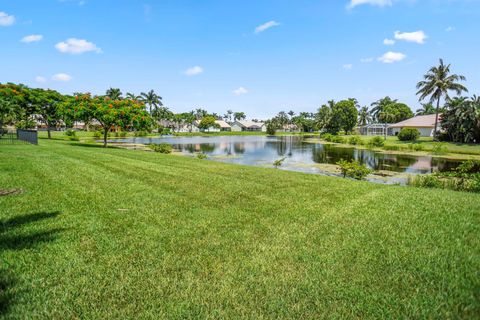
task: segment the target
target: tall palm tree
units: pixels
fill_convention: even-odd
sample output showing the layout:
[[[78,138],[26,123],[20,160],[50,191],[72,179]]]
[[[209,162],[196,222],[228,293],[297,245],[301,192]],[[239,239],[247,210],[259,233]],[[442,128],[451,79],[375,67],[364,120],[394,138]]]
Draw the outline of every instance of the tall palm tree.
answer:
[[[113,100],[117,100],[122,99],[122,93],[120,89],[118,88],[114,88],[110,87],[106,92],[106,96]]]
[[[436,99],[436,105],[434,135],[434,141],[437,137],[438,113],[439,115],[440,101],[443,96],[447,101],[449,98],[449,91],[453,91],[459,96],[463,91],[468,92],[466,87],[458,83],[458,81],[465,81],[466,79],[463,75],[451,74],[450,71],[450,64],[445,65],[442,58],[439,61],[439,65],[431,68],[424,76],[424,80],[417,83],[417,95],[420,95],[419,100],[420,102],[430,96],[429,100],[433,103]]]
[[[162,97],[157,95],[154,91],[155,90],[151,90],[147,93],[143,92],[140,94],[141,98],[142,101],[149,106],[149,111],[151,115],[152,113],[152,109],[156,109],[154,110],[157,111],[158,107],[163,105],[162,101]]]
[[[369,110],[367,106],[363,106],[365,107],[361,107],[358,114],[358,125],[360,126],[364,126],[371,122],[372,118],[372,117]]]

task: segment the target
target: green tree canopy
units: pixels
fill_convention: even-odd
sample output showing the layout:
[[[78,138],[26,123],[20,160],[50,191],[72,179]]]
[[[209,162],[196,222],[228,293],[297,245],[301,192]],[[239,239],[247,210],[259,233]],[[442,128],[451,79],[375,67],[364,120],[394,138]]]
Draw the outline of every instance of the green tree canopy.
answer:
[[[93,119],[97,120],[103,129],[104,133],[104,147],[107,147],[107,140],[108,132],[112,127],[117,126],[127,129],[132,128],[142,130],[150,128],[152,124],[152,119],[145,109],[145,105],[141,102],[128,99],[122,100],[113,100],[108,97],[95,96],[94,98],[86,94],[79,96],[75,96],[69,99],[62,105],[63,113],[75,121],[80,120],[87,121]]]
[[[206,116],[204,117],[203,117],[199,124],[199,129],[203,130],[207,130],[210,128],[217,128],[221,127],[214,121],[216,121],[215,117],[211,116]]]
[[[382,111],[378,117],[379,121],[386,123],[394,123],[402,121],[413,117],[413,113],[409,107],[405,103],[393,103],[388,105],[384,107]]]

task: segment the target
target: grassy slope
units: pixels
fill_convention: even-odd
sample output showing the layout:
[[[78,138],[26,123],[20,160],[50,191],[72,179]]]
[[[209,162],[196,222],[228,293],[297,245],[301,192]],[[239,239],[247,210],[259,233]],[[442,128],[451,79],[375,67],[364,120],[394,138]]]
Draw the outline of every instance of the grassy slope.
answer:
[[[480,313],[480,195],[440,190],[432,190],[380,185],[284,171],[231,165],[201,160],[143,152],[72,145],[66,142],[41,140],[40,146],[0,146],[0,187],[5,188],[24,187],[25,194],[0,198],[0,267],[1,277],[0,314],[9,317],[103,318],[107,317],[196,318],[315,318],[348,317],[371,318],[477,317]]]

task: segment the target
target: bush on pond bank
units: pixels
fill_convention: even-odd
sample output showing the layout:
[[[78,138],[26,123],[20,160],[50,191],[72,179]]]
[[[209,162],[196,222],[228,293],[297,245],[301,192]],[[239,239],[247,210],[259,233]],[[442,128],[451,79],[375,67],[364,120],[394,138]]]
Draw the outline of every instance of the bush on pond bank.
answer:
[[[372,172],[372,170],[363,164],[361,164],[357,161],[353,160],[351,161],[347,161],[342,159],[336,163],[340,168],[341,171],[344,178],[347,177],[353,178],[358,180],[362,180],[366,178],[366,176]]]
[[[150,149],[154,150],[153,151],[165,154],[170,154],[172,151],[172,146],[166,143],[162,143],[160,144],[150,144],[148,145]]]
[[[409,178],[408,185],[417,187],[449,189],[458,191],[475,192],[480,192],[480,161],[469,160],[464,162],[456,168],[450,172],[439,172],[432,174],[414,176]]]
[[[402,128],[397,137],[401,141],[415,141],[420,137],[420,133],[417,129],[413,128]]]

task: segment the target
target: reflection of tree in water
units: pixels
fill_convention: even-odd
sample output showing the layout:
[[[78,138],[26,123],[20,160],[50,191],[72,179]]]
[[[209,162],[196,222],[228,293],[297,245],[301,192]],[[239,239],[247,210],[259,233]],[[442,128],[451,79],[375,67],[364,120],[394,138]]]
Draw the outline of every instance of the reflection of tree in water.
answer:
[[[462,161],[446,159],[442,158],[432,158],[431,161],[431,171],[447,172],[457,168],[461,163]]]
[[[243,142],[237,142],[233,144],[235,154],[241,154],[245,153],[245,143]]]
[[[312,150],[313,156],[312,158],[315,163],[323,163],[334,164],[343,159],[349,161],[354,160],[366,165],[375,170],[386,170],[402,172],[408,167],[412,165],[417,161],[416,157],[403,156],[399,155],[391,155],[378,153],[368,150],[364,150],[352,148],[338,147],[327,144],[325,145],[313,145]]]
[[[211,143],[203,143],[201,144],[200,145],[200,150],[204,153],[210,153],[214,151],[215,149],[215,144]]]
[[[171,146],[173,147],[172,148],[176,150],[184,151],[188,151],[190,153],[195,153],[197,150],[196,146],[198,146],[199,145],[191,144],[175,144]]]

